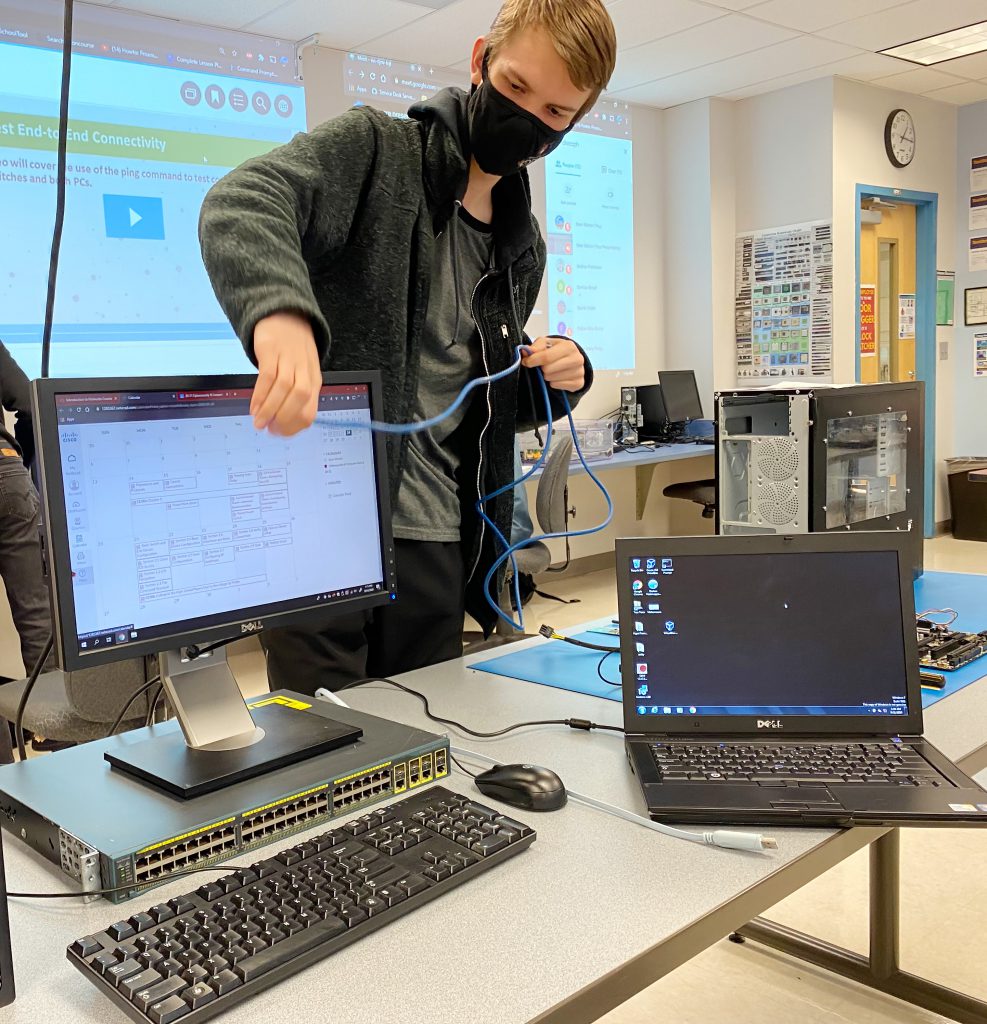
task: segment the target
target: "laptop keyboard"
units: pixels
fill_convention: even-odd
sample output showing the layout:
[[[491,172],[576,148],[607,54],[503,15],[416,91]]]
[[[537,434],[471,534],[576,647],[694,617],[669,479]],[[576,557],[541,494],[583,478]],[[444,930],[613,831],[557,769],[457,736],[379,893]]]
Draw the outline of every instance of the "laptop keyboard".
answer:
[[[752,782],[767,786],[781,786],[802,783],[809,784],[843,783],[924,786],[950,785],[913,747],[903,743],[733,743],[688,741],[651,743],[652,754],[662,782],[745,783]]]

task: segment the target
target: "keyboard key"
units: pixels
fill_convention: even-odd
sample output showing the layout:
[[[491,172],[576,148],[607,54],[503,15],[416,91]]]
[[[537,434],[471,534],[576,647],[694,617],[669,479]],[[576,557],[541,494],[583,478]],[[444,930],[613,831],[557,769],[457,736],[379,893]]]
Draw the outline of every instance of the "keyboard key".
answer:
[[[79,956],[86,957],[90,956],[100,951],[105,947],[93,936],[88,936],[73,943],[70,949]]]
[[[158,1003],[184,990],[187,986],[183,979],[177,976],[173,976],[153,985],[148,988],[135,991],[131,998],[132,1002],[146,1013],[151,1005]]]
[[[175,994],[160,1002],[153,1004],[148,1008],[147,1013],[153,1024],[170,1024],[191,1012],[189,1005]]]
[[[152,987],[164,980],[158,972],[150,969],[146,969],[121,981],[118,988],[125,997],[131,1000],[138,991]]]
[[[146,913],[139,913],[132,916],[129,920],[130,925],[134,928],[135,932],[141,932],[153,927],[156,923],[155,919],[150,915]]]
[[[119,942],[136,934],[134,927],[127,920],[122,920],[109,926],[106,930],[107,934],[115,941]]]
[[[224,895],[224,890],[217,884],[210,882],[199,887],[196,891],[199,896],[207,902],[212,903]]]
[[[142,971],[142,965],[135,959],[120,962],[107,969],[104,976],[113,983],[117,985],[122,981]]]
[[[217,998],[217,993],[208,983],[201,982],[188,989],[183,995],[185,1001],[190,1009],[195,1010],[213,1001]]]
[[[346,930],[344,923],[331,917],[300,933],[290,941],[273,946],[246,960],[234,970],[245,984],[285,964],[302,953],[324,943],[334,936]]]
[[[242,979],[232,971],[227,970],[222,972],[213,979],[211,983],[214,990],[220,997],[243,985]]]

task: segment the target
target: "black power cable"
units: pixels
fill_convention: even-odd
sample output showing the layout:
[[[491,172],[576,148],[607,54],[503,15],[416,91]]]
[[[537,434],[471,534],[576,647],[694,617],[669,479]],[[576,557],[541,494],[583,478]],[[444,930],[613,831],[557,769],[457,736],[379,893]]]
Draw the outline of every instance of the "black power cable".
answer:
[[[56,188],[56,207],[49,263],[46,302],[41,351],[41,378],[49,377],[51,346],[58,267],[65,212],[68,116],[71,76],[74,0],[64,0],[62,56],[58,126]],[[26,759],[26,749],[23,739],[23,719],[28,698],[53,647],[53,636],[49,636],[45,649],[28,678],[18,706],[14,724],[18,753],[22,761]]]
[[[426,717],[437,723],[455,728],[473,737],[484,739],[497,738],[511,732],[524,728],[548,725],[563,725],[576,730],[585,731],[599,730],[623,733],[624,729],[620,727],[598,724],[588,720],[572,718],[566,719],[528,721],[514,724],[492,732],[482,732],[474,730],[460,722],[435,715],[431,710],[428,697],[424,694],[387,677],[369,677],[347,683],[338,688],[337,692],[370,683],[381,683],[392,686],[419,699],[424,706]]]
[[[23,737],[23,722],[27,703],[30,695],[53,648],[53,636],[49,635],[45,646],[41,654],[36,661],[27,679],[17,707],[14,723],[15,735],[19,757],[22,762],[26,760],[27,755]]]
[[[65,212],[68,120],[72,57],[74,0],[64,0],[63,36],[57,152],[56,206],[49,265],[45,316],[41,354],[41,377],[46,379],[49,375],[51,344],[58,267]]]
[[[113,724],[107,733],[107,737],[112,736],[123,722],[128,711],[135,701],[142,695],[152,688],[160,683],[160,675],[157,675],[134,692],[119,713]]]

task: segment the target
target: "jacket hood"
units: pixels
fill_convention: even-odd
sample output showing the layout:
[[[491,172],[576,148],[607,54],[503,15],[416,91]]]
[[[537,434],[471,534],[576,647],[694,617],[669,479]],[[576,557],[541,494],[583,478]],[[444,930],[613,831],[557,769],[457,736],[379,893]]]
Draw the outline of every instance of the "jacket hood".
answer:
[[[442,231],[452,215],[457,201],[461,201],[467,189],[470,161],[469,120],[468,111],[469,93],[457,87],[448,87],[427,100],[415,104],[408,110],[409,117],[421,124],[424,135],[424,156],[423,177],[435,232]],[[539,239],[539,232],[531,211],[530,185],[526,169],[517,174],[501,179],[493,191],[495,215],[494,232],[497,264],[501,267],[509,266]]]

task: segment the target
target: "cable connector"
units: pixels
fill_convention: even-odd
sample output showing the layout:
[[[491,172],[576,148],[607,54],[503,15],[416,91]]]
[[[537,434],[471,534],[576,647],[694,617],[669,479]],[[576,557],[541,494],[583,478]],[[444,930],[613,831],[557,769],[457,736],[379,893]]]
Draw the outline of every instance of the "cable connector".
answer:
[[[559,639],[553,627],[543,624],[539,629],[539,635],[547,639]]]
[[[766,850],[774,850],[779,847],[776,838],[755,833],[751,834],[730,830],[717,830],[712,832],[703,832],[703,838],[706,844],[723,848],[741,850],[760,853]]]

